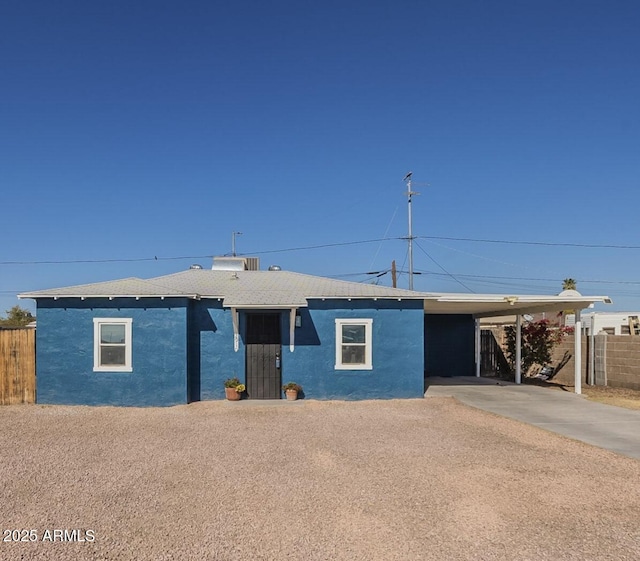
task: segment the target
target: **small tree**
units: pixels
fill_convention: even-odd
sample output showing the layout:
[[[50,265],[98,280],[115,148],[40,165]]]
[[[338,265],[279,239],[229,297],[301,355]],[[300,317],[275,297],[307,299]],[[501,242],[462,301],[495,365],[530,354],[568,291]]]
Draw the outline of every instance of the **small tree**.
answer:
[[[573,329],[564,327],[558,328],[551,328],[549,320],[543,319],[538,321],[526,322],[521,327],[522,342],[521,359],[521,367],[523,372],[527,373],[532,366],[536,364],[543,366],[551,362],[553,348],[563,339],[565,335],[573,331]],[[515,368],[516,352],[516,326],[509,326],[506,328],[507,350],[507,357],[511,365],[512,369]]]
[[[17,305],[6,311],[7,317],[3,319],[0,319],[0,327],[23,327],[35,320],[35,317],[27,310],[20,307]]]

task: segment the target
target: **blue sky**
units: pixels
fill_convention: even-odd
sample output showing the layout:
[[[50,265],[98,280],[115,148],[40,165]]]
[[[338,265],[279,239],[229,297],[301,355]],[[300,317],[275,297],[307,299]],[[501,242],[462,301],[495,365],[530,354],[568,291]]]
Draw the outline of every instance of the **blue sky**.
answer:
[[[414,188],[422,194],[414,199],[415,270],[417,290],[557,294],[562,278],[573,277],[584,294],[611,294],[615,309],[640,310],[640,249],[628,249],[492,243],[441,238],[640,246],[637,224],[640,201],[640,5],[632,1],[401,1],[378,2],[232,1],[46,1],[5,2],[0,10],[0,200],[4,229],[0,257],[0,313],[17,303],[34,309],[32,301],[17,301],[18,292],[135,276],[146,278],[182,270],[195,262],[210,266],[209,256],[231,252],[231,232],[238,231],[237,252],[260,256],[263,268],[275,263],[289,270],[366,282],[367,272],[388,270],[394,258],[399,269],[407,270],[407,216],[404,175],[413,170]],[[385,238],[389,241],[280,252],[274,250]],[[389,273],[377,281],[390,286]],[[398,285],[408,286],[405,273]]]

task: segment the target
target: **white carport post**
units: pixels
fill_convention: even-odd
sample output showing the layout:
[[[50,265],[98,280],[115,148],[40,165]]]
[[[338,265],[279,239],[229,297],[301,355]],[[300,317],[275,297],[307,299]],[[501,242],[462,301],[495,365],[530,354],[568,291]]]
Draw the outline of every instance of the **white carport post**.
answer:
[[[480,320],[476,318],[475,323],[475,351],[476,349],[475,376],[479,378],[481,374],[480,370],[481,362],[481,335]]]
[[[516,340],[515,344],[516,348],[515,369],[515,383],[520,385],[521,381],[521,363],[522,347],[521,324],[521,315],[518,314],[516,317]]]
[[[581,394],[581,371],[582,367],[581,362],[581,314],[581,310],[577,309],[575,313],[574,342],[574,385],[576,394]]]

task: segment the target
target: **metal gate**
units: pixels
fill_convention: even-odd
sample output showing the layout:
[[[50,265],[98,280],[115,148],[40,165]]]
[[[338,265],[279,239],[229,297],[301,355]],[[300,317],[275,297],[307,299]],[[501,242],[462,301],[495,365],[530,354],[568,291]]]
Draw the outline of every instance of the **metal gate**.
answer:
[[[281,344],[280,313],[251,313],[246,315],[246,338],[245,342],[246,356],[246,384],[248,397],[252,399],[281,399]]]
[[[487,376],[493,376],[508,377],[511,373],[511,368],[506,358],[503,350],[496,339],[494,333],[490,330],[484,328],[481,332],[481,374]]]

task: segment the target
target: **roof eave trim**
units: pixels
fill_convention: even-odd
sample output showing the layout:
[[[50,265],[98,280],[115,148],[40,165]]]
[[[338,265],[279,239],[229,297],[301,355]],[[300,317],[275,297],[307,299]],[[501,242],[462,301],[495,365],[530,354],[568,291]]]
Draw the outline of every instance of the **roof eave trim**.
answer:
[[[71,295],[67,294],[48,294],[26,293],[16,295],[18,298],[23,299],[27,298],[34,299],[78,299],[101,298],[111,299],[120,298],[133,298],[137,299],[148,298],[159,298],[163,299],[170,298],[185,298],[199,300],[203,297],[197,294],[163,294],[151,295],[129,294],[98,294],[100,295],[74,294]]]
[[[396,300],[394,301],[403,300],[431,300],[435,297],[420,295],[413,296],[409,295],[399,295],[395,296],[389,295],[379,295],[357,296],[337,296],[333,295],[331,296],[308,296],[307,300],[327,300],[331,299],[336,300]]]
[[[240,310],[251,310],[255,309],[266,310],[289,310],[293,308],[297,308],[308,307],[307,303],[272,304],[274,305],[264,304],[257,305],[249,304],[227,304],[223,302],[223,307],[228,308],[232,308]]]
[[[559,304],[564,303],[568,304],[589,303],[604,303],[608,304],[612,303],[611,297],[605,296],[558,297],[556,296],[540,297],[534,297],[519,295],[508,296],[473,298],[442,297],[435,299],[436,302],[443,303],[455,303],[462,304],[466,303],[473,304],[490,304],[494,303],[499,304],[507,303],[512,304],[518,303],[519,304]]]

